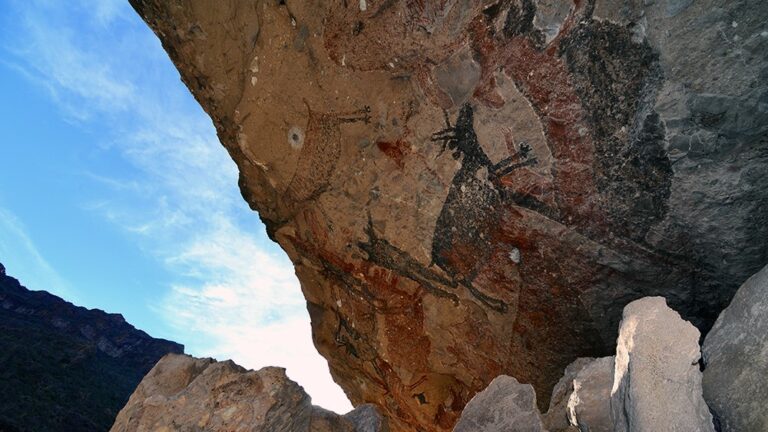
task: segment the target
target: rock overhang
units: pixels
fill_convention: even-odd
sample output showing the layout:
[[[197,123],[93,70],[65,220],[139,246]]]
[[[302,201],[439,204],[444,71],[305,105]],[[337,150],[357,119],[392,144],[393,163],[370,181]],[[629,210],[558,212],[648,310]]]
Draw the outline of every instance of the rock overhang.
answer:
[[[623,6],[607,1],[367,2],[363,11],[358,3],[270,1],[210,5],[187,1],[175,3],[136,0],[131,2],[160,38],[194,95],[214,120],[221,140],[239,167],[242,194],[294,262],[311,315],[315,343],[353,403],[374,402],[394,419],[393,428],[418,425],[426,430],[449,430],[466,402],[497,375],[508,374],[547,395],[566,365],[578,357],[612,353],[622,308],[629,301],[647,295],[664,295],[674,309],[706,331],[742,280],[762,266],[768,251],[768,179],[758,173],[768,170],[766,94],[766,38],[760,34],[768,9],[759,2],[660,2]]]

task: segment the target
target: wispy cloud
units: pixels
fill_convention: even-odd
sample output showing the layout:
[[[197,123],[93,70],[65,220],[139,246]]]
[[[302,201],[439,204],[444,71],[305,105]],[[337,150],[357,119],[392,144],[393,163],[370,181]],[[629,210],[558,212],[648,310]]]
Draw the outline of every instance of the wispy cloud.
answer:
[[[207,335],[205,342],[194,348],[196,354],[216,353],[222,358],[234,358],[252,368],[274,365],[285,367],[290,377],[300,383],[313,396],[316,402],[327,408],[343,412],[350,408],[348,400],[337,388],[329,388],[327,364],[317,353],[312,343],[310,327],[307,320],[303,298],[297,294],[297,285],[292,266],[284,257],[272,254],[257,246],[259,242],[221,220],[216,234],[204,236],[187,248],[183,254],[175,257],[172,264],[191,277],[210,281],[202,285],[176,284],[159,309],[178,326],[186,326],[190,333]]]
[[[38,20],[34,14],[26,14],[21,17],[25,30],[25,43],[7,48],[20,59],[35,59],[25,62],[20,68],[28,78],[47,89],[52,97],[75,119],[83,121],[88,119],[93,110],[85,105],[96,107],[101,110],[126,110],[135,100],[135,90],[130,83],[114,79],[116,74],[109,64],[101,62],[96,53],[81,50],[72,43],[76,38],[71,29],[65,27],[51,28],[48,23]]]
[[[4,264],[9,275],[24,275],[23,284],[31,289],[38,290],[44,289],[57,295],[77,302],[77,296],[63,277],[56,272],[38,250],[24,225],[10,211],[0,208],[0,256],[4,257]]]
[[[91,172],[83,174],[95,182],[113,187],[114,196],[83,204],[134,236],[137,242],[177,275],[160,304],[147,305],[164,317],[193,354],[230,358],[250,368],[272,365],[287,367],[289,375],[305,386],[317,403],[343,412],[350,404],[331,379],[326,364],[312,346],[308,314],[290,261],[268,240],[256,215],[248,210],[237,189],[237,170],[216,138],[213,125],[180,83],[160,45],[123,1],[79,1],[74,9],[66,3],[39,1],[16,4],[23,37],[6,49],[13,53],[13,67],[48,92],[72,120],[86,126],[91,122],[109,122],[115,132],[100,143],[101,151],[113,152],[135,169],[135,173],[117,179],[111,172]]]

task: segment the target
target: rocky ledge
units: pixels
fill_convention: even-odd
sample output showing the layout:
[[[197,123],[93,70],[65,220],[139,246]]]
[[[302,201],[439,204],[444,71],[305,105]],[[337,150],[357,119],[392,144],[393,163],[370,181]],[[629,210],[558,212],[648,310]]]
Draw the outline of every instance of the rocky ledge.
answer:
[[[22,286],[17,279],[6,275],[4,266],[0,263],[0,432],[88,432],[108,430],[119,411],[142,378],[162,356],[168,353],[183,353],[183,346],[176,343],[151,337],[127,323],[122,316],[76,306],[44,291],[31,291]]]
[[[299,385],[287,378],[284,369],[273,367],[264,368],[257,371],[247,370],[230,361],[218,362],[210,358],[201,359],[183,355],[169,354],[159,361],[141,382],[117,418],[110,432],[169,431],[290,432],[388,432],[386,421],[372,405],[363,405],[342,416],[312,405],[310,398]]]
[[[647,1],[583,0],[355,0],[333,1],[275,0],[208,2],[192,0],[129,0],[157,35],[189,88],[212,119],[220,139],[238,166],[242,194],[295,264],[311,317],[315,344],[353,404],[374,403],[390,418],[393,430],[450,431],[469,400],[500,374],[534,385],[542,408],[565,367],[579,357],[604,357],[614,353],[623,306],[645,296],[663,296],[674,310],[705,334],[743,280],[762,267],[768,255],[768,99],[768,3],[762,0],[669,0]]]

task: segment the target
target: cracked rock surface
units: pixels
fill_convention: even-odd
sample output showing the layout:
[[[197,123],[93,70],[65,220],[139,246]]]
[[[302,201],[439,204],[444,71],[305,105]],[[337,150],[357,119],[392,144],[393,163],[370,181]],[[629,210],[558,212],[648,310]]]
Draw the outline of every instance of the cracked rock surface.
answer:
[[[442,431],[451,430],[467,401],[503,373],[533,385],[539,395],[548,395],[565,367],[578,357],[600,357],[613,353],[622,307],[634,299],[662,294],[681,315],[706,333],[742,281],[764,265],[768,251],[768,63],[768,4],[760,0],[641,1],[585,0],[369,0],[365,1],[273,0],[207,2],[196,0],[131,0],[132,5],[158,36],[189,89],[212,118],[221,141],[239,167],[242,194],[295,264],[311,317],[315,344],[353,404],[374,403],[390,418],[393,430]]]

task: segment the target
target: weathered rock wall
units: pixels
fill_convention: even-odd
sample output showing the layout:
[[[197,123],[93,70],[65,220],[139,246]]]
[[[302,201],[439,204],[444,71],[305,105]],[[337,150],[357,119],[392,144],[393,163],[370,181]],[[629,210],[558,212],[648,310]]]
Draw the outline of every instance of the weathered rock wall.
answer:
[[[645,295],[664,295],[673,308],[706,332],[738,286],[768,260],[768,39],[768,6],[760,0],[643,1],[467,0],[256,1],[130,0],[136,10],[156,32],[188,87],[212,118],[221,139],[240,169],[240,186],[244,196],[294,262],[311,315],[315,343],[353,403],[376,402],[392,419],[395,430],[449,430],[469,399],[499,374],[511,375],[546,395],[568,363],[578,357],[611,354],[623,305]]]

